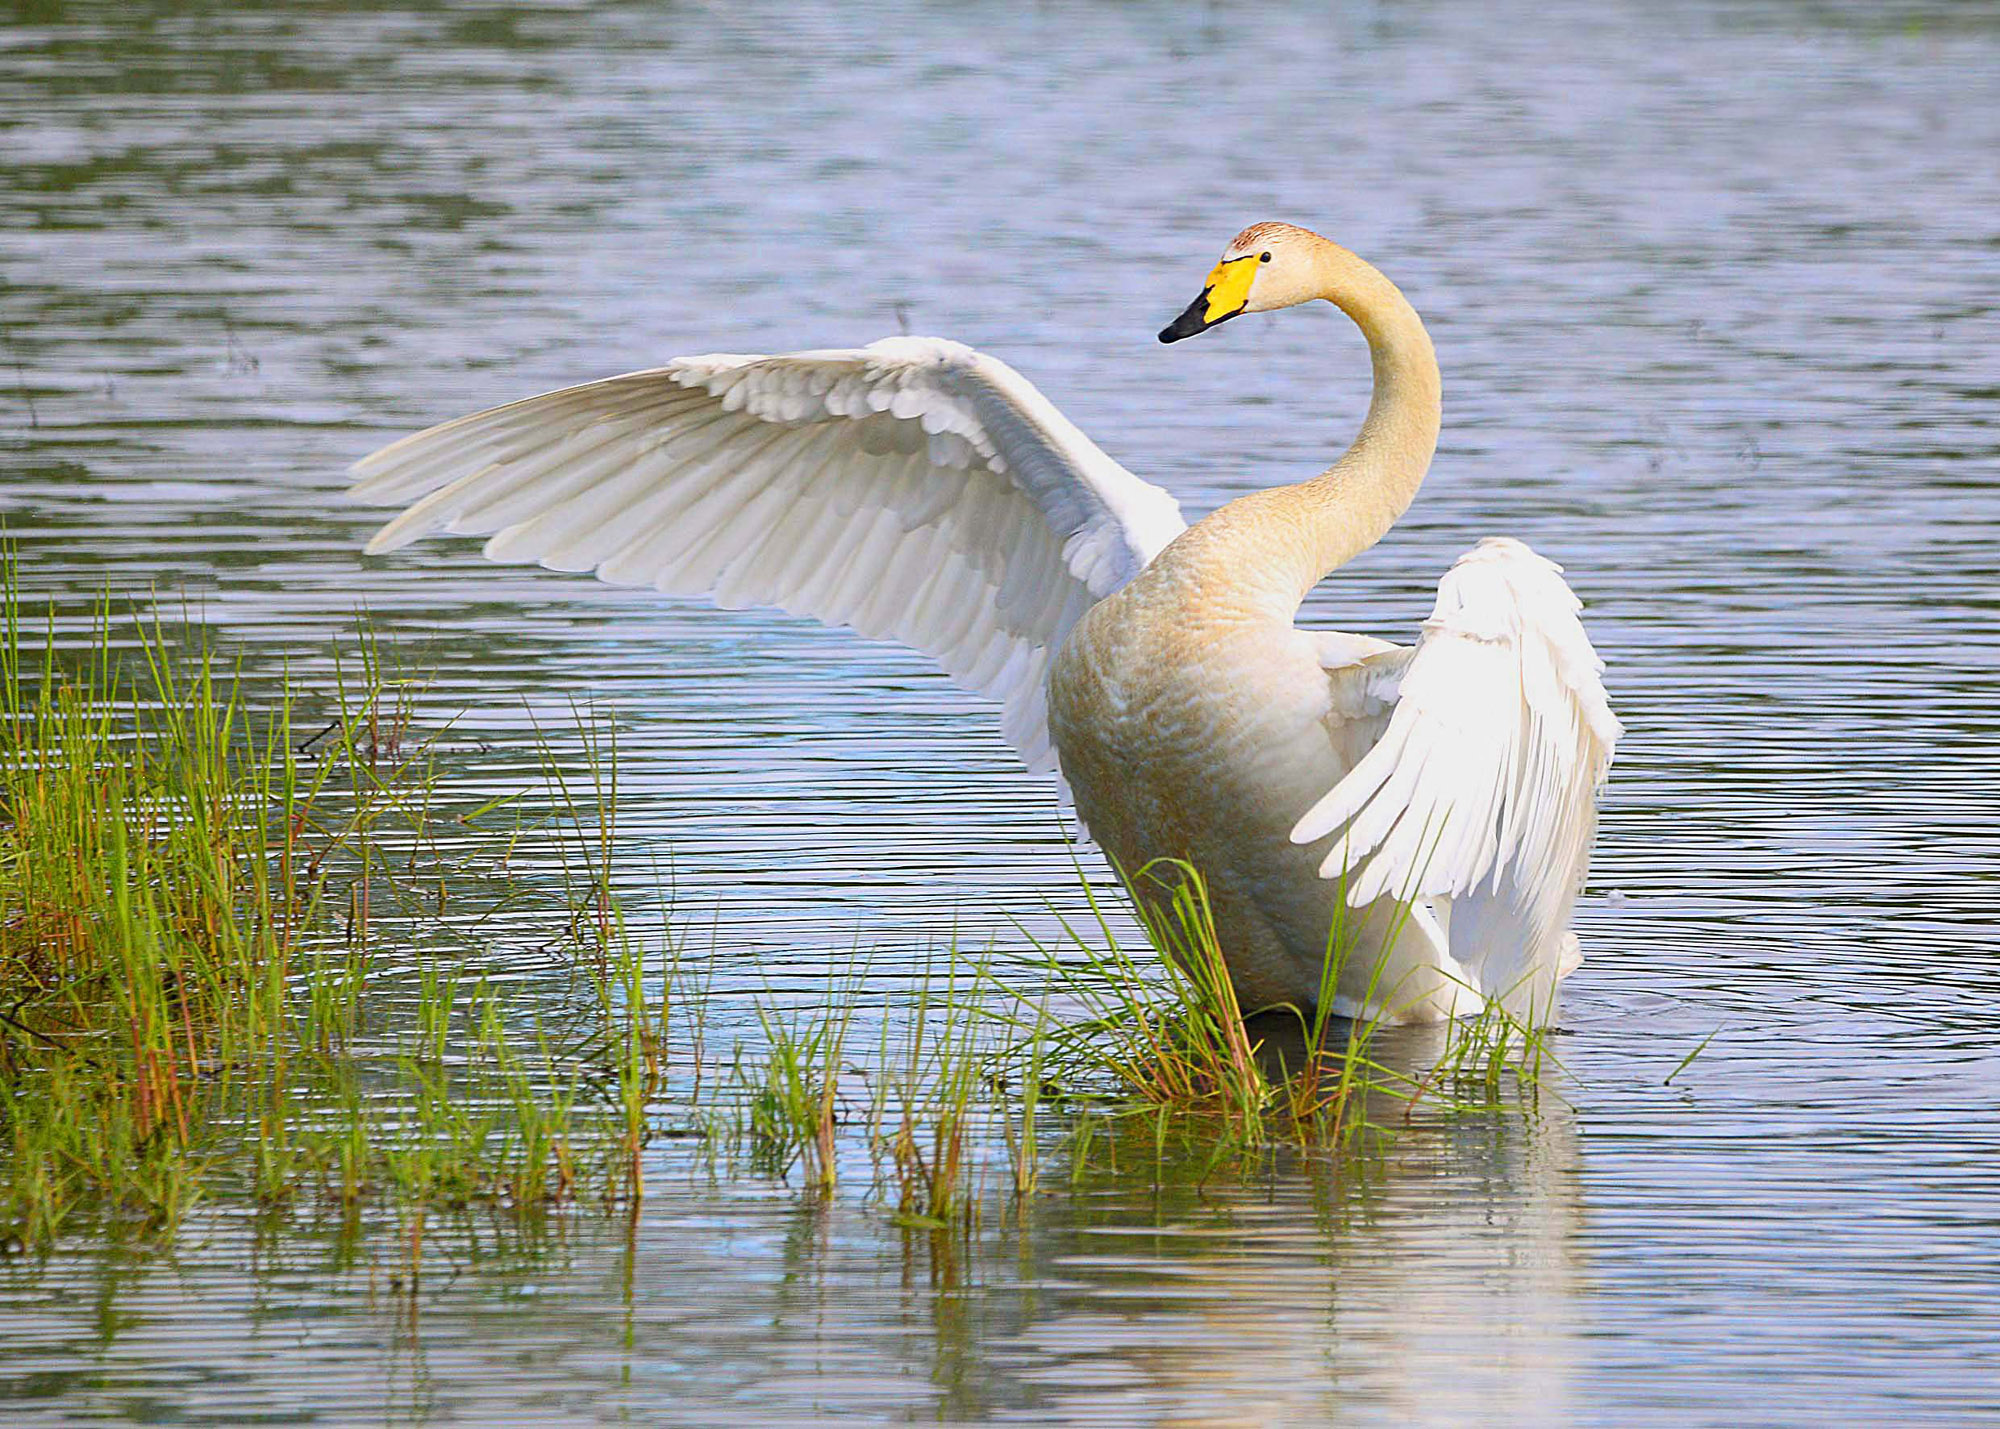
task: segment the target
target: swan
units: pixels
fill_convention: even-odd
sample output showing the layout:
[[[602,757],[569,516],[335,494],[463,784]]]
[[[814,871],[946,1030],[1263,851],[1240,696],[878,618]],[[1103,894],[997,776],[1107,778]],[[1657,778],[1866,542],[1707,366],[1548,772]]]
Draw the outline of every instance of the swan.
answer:
[[[1346,947],[1330,1011],[1397,1022],[1442,1021],[1495,1001],[1538,1020],[1553,1019],[1557,984],[1581,959],[1569,921],[1594,836],[1596,804],[1620,730],[1562,569],[1511,538],[1484,538],[1447,570],[1415,645],[1296,626],[1296,611],[1313,585],[1380,540],[1412,501],[1432,459],[1441,423],[1441,375],[1417,311],[1378,269],[1326,238],[1287,223],[1258,223],[1230,242],[1194,302],[1158,336],[1173,343],[1242,316],[1327,299],[1359,326],[1372,352],[1374,395],[1356,441],[1318,477],[1235,499],[1190,527],[1172,496],[1119,466],[1022,377],[997,359],[946,339],[895,336],[855,349],[693,356],[457,418],[382,448],[353,467],[355,499],[404,507],[366,546],[380,555],[436,531],[488,536],[483,554],[737,607],[771,605],[925,651],[959,684],[999,702],[1002,733],[1030,770],[1057,775],[1089,834],[1124,871],[1175,858],[1201,871],[1231,982],[1243,1008],[1316,1004],[1333,927]],[[1167,896],[1138,878],[1140,899]]]

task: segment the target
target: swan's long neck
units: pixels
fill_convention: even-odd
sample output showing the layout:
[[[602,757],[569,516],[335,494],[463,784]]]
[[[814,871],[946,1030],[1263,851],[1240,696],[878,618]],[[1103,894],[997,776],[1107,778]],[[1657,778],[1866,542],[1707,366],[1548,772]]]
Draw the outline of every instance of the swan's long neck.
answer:
[[[1185,533],[1154,565],[1162,576],[1193,585],[1203,605],[1290,620],[1311,586],[1376,543],[1409,506],[1431,462],[1440,428],[1441,384],[1433,346],[1414,308],[1382,273],[1348,251],[1322,239],[1315,251],[1319,296],[1338,305],[1361,329],[1371,347],[1374,395],[1357,439],[1344,454],[1320,475],[1304,482],[1256,493],[1229,503]]]

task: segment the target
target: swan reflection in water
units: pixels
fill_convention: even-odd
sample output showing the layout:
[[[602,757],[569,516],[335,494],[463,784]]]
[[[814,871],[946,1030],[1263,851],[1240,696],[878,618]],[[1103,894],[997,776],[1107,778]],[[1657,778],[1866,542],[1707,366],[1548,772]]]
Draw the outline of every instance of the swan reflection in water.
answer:
[[[1116,1175],[1101,1148],[1060,1211],[1022,1235],[1023,1280],[1049,1286],[1013,1340],[965,1348],[1002,1364],[1015,1356],[1035,1366],[1035,1394],[1052,1421],[1254,1425],[1332,1423],[1366,1405],[1396,1424],[1563,1422],[1579,1346],[1583,1213],[1574,1111],[1548,1091],[1537,1104],[1453,1117],[1418,1111],[1405,1128],[1395,1099],[1379,1098],[1371,1116],[1400,1129],[1375,1151],[1305,1159],[1283,1154],[1264,1176],[1203,1175],[1201,1147],[1186,1147],[1154,1177],[1149,1135],[1134,1135]],[[1372,1050],[1391,1066],[1422,1071],[1443,1051],[1444,1032],[1431,1026],[1383,1032]],[[1133,1214],[1141,1196],[1151,1198],[1152,1215]]]

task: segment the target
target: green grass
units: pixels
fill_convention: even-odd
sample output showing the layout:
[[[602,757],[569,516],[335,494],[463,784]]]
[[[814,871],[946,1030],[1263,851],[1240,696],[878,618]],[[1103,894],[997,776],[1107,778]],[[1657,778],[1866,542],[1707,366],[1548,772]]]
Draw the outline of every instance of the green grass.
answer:
[[[751,1071],[738,1066],[739,1081],[747,1094],[744,1124],[748,1137],[752,1167],[785,1178],[795,1164],[804,1163],[806,1184],[827,1193],[837,1184],[838,1086],[842,1055],[855,1009],[851,998],[826,1015],[782,1014],[765,1005],[757,1009],[767,1045],[765,1058]]]
[[[1138,1120],[1152,1126],[1156,1141],[1171,1134],[1243,1152],[1285,1144],[1302,1149],[1353,1152],[1409,1126],[1423,1105],[1448,1113],[1491,1109],[1516,1090],[1536,1090],[1554,1065],[1544,1034],[1490,1000],[1479,1015],[1448,1025],[1441,1054],[1427,1066],[1396,1065],[1379,1052],[1388,1029],[1384,1015],[1352,1020],[1332,1015],[1333,993],[1358,952],[1354,930],[1339,919],[1329,931],[1318,999],[1312,1009],[1261,1009],[1247,1020],[1229,982],[1204,879],[1186,863],[1163,860],[1139,870],[1151,896],[1130,899],[1147,944],[1137,951],[1122,944],[1107,909],[1092,895],[1093,926],[1084,931],[1065,919],[1061,943],[1036,942],[1008,985],[1045,989],[1034,996],[1012,991],[1019,1081],[1044,1096],[1053,1086],[1111,1120]],[[1367,1005],[1394,1007],[1393,989],[1383,989],[1379,962],[1365,982]],[[1051,1023],[1047,998],[1052,991],[1070,1013]]]
[[[0,1216],[20,1242],[44,1242],[81,1217],[170,1227],[199,1198],[238,1192],[269,1202],[380,1197],[413,1206],[478,1202],[525,1207],[636,1194],[646,1086],[657,1077],[661,1021],[643,997],[642,954],[610,927],[601,840],[577,837],[579,808],[557,804],[584,890],[535,890],[488,871],[486,892],[497,904],[540,895],[569,908],[559,957],[584,973],[559,1025],[544,1026],[486,981],[411,951],[412,930],[443,930],[454,871],[437,848],[439,779],[430,747],[412,737],[412,691],[368,644],[343,662],[310,722],[296,719],[297,683],[253,709],[244,684],[205,651],[182,649],[155,623],[119,656],[108,606],[93,639],[67,659],[23,628],[9,568],[0,666]],[[522,830],[492,808],[448,821],[454,839],[486,830],[496,866]]]
[[[1147,878],[1168,870],[1176,876],[1164,914],[1137,898],[1131,901],[1148,945],[1140,954],[1122,944],[1109,913],[1087,882],[1083,883],[1097,937],[1087,936],[1067,919],[1060,920],[1064,938],[1054,945],[1026,934],[1033,953],[1020,960],[1004,991],[1024,982],[1062,999],[1072,1014],[1052,1024],[1040,992],[1027,1023],[1028,999],[1018,991],[1022,1057],[1043,1069],[1033,1080],[1103,1088],[1138,1105],[1208,1113],[1236,1135],[1254,1139],[1261,1129],[1270,1089],[1223,963],[1203,880],[1186,865],[1158,864],[1141,872]]]
[[[971,1204],[971,1180],[976,1168],[976,1140],[993,1119],[1006,1116],[1006,1092],[991,1076],[991,1045],[985,1005],[976,998],[984,967],[967,967],[954,946],[943,960],[943,986],[932,975],[922,979],[899,1038],[892,1038],[890,1021],[883,1021],[883,1052],[874,1077],[869,1119],[870,1139],[899,1223],[937,1231],[962,1220]]]

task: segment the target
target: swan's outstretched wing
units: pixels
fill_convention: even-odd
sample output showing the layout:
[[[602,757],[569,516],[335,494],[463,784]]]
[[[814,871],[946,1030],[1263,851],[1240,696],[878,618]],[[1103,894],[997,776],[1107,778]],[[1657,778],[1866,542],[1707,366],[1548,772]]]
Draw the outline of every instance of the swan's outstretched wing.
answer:
[[[1068,630],[1091,604],[1127,582],[1185,527],[1175,500],[1117,465],[1011,368],[956,342],[899,337],[861,348],[769,356],[707,355],[527,399],[431,428],[358,462],[353,496],[373,504],[415,503],[371,540],[369,552],[389,552],[436,530],[488,536],[487,557],[595,573],[606,582],[716,598],[723,606],[772,605],[927,652],[962,685],[1003,702],[1003,733],[1032,770],[1055,769],[1045,710],[1045,670]]]
[[[1347,900],[1357,907],[1382,897],[1439,899],[1454,958],[1477,971],[1488,993],[1505,993],[1530,974],[1553,967],[1567,952],[1565,924],[1594,836],[1596,798],[1621,729],[1604,696],[1598,659],[1576,615],[1581,606],[1553,564],[1515,540],[1484,539],[1450,568],[1418,645],[1361,659],[1367,692],[1393,705],[1384,730],[1363,758],[1298,821],[1291,838],[1301,845],[1334,836],[1320,873],[1348,877]],[[1332,670],[1335,681],[1356,679],[1348,670]]]

